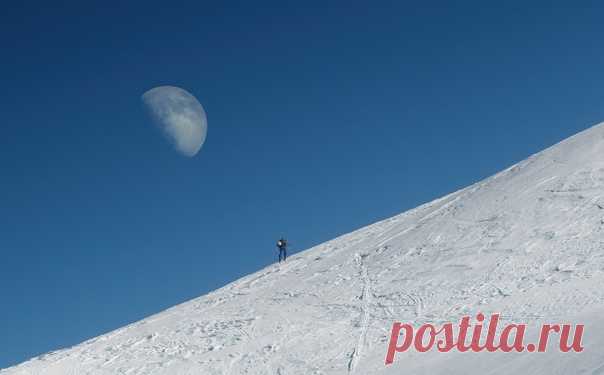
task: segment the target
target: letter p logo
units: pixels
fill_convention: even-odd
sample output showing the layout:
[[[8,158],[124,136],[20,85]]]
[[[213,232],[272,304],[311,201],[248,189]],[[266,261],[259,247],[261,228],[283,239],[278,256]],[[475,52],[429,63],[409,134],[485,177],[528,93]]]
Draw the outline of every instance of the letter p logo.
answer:
[[[395,354],[397,352],[404,352],[409,348],[412,343],[413,339],[413,328],[411,325],[398,322],[395,322],[392,327],[390,342],[389,342],[387,354],[385,360],[385,364],[388,365],[393,363]],[[404,330],[404,338],[403,342],[399,347],[398,342],[401,332],[401,330]]]

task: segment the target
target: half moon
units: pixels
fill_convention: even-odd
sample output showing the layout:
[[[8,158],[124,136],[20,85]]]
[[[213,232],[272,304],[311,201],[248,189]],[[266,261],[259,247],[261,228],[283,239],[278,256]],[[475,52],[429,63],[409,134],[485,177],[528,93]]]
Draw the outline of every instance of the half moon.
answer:
[[[197,154],[205,142],[207,131],[207,121],[206,114],[202,106],[194,96],[185,90],[174,86],[161,86],[152,89],[144,93],[141,98],[145,106],[156,124],[178,152],[188,157],[192,157]]]

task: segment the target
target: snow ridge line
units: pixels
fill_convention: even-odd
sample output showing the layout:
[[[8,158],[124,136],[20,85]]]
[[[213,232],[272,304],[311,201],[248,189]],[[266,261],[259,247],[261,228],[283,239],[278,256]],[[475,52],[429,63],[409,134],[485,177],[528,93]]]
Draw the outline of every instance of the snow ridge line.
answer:
[[[368,275],[367,267],[363,260],[364,256],[357,253],[354,259],[355,263],[359,268],[359,275],[363,284],[363,286],[360,298],[362,302],[361,307],[361,311],[360,332],[357,343],[350,356],[350,360],[348,364],[348,373],[350,374],[354,373],[355,369],[362,354],[366,342],[366,338],[369,324],[370,312],[369,310],[371,301],[371,281]]]
[[[449,196],[443,198],[442,201],[444,201],[447,199],[451,199],[440,206],[417,220],[417,222],[404,230],[398,232],[393,235],[389,236],[381,241],[375,246],[379,248],[396,238],[400,237],[404,235],[413,230],[417,229],[423,225],[427,221],[433,217],[446,210],[453,205],[463,197],[477,190],[481,186],[476,186],[475,188],[468,191],[469,188],[464,189],[461,191],[454,193]],[[453,195],[458,194],[455,196]]]

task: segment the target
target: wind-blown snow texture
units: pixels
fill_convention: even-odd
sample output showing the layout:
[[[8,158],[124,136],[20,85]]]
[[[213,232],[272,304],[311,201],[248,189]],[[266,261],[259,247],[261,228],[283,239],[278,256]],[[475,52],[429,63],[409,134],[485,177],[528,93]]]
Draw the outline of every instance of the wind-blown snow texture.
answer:
[[[46,354],[15,367],[0,371],[1,375],[168,374],[490,374],[604,374],[604,202],[604,125],[598,125],[476,184],[392,218],[374,224],[292,256],[285,265],[274,264],[211,293],[69,349]],[[539,322],[585,323],[584,352],[563,354],[551,349],[548,353],[400,353],[392,366],[383,365],[392,322],[457,322],[462,315],[474,315],[478,312],[501,312],[505,322],[526,322],[534,329]]]

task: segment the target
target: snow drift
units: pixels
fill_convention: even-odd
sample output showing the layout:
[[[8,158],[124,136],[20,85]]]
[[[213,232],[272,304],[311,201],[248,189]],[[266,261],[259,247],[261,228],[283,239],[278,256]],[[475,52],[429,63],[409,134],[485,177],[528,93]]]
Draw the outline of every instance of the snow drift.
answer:
[[[218,290],[125,327],[64,350],[44,355],[14,367],[0,371],[1,375],[142,374],[466,374],[604,374],[604,224],[604,125],[598,125],[531,157],[483,181],[402,214],[361,229],[295,255],[285,265],[271,265]],[[393,365],[383,365],[391,327],[396,320],[415,324],[455,322],[462,316],[478,313],[501,312],[503,322],[523,322],[536,327],[540,322],[569,322],[585,324],[584,353],[466,353],[399,353]]]

